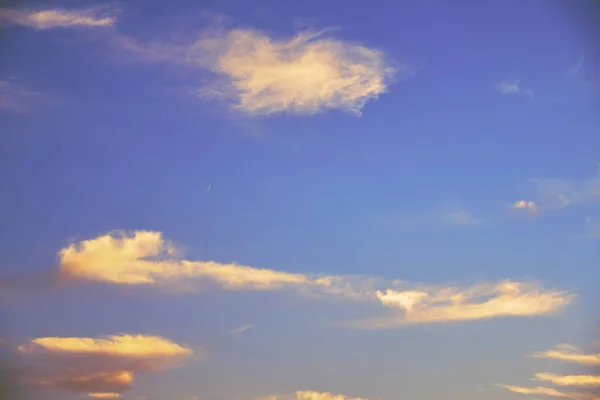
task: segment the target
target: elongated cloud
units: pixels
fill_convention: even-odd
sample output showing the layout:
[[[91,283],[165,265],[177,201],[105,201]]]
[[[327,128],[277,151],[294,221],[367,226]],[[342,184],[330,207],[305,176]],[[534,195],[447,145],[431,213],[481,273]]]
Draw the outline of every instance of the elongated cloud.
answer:
[[[559,386],[573,386],[596,387],[600,387],[600,376],[592,375],[561,375],[550,373],[537,373],[535,376],[537,380],[547,381]]]
[[[464,289],[450,287],[434,289],[409,290],[401,291],[389,289],[384,292],[379,291],[375,293],[376,298],[385,306],[394,309],[400,309],[402,313],[395,315],[352,323],[355,327],[365,329],[375,329],[426,323],[438,323],[486,319],[500,317],[550,315],[560,310],[571,302],[575,296],[565,291],[544,290],[534,284],[528,283],[506,281],[495,285],[477,285]]]
[[[52,101],[48,95],[39,91],[30,90],[14,80],[0,80],[0,111],[21,114],[27,113],[38,105],[52,103]]]
[[[460,210],[444,214],[443,217],[444,221],[448,224],[461,227],[470,226],[480,225],[484,221],[481,219],[476,217],[470,212],[466,210]]]
[[[296,114],[310,115],[328,109],[340,109],[359,115],[366,102],[377,97],[386,91],[392,77],[397,72],[411,73],[408,67],[393,68],[386,60],[384,54],[380,51],[359,45],[325,37],[324,33],[301,33],[290,39],[275,39],[260,31],[247,29],[216,30],[205,33],[190,50],[190,59],[197,65],[215,72],[220,78],[216,84],[204,88],[199,92],[201,96],[232,101],[234,109],[252,115],[267,115],[286,112]]]
[[[593,366],[600,365],[600,354],[587,354],[580,351],[577,347],[570,344],[560,344],[554,349],[535,353],[531,356],[538,358],[544,358],[576,363],[584,365]]]
[[[542,395],[554,397],[559,397],[575,399],[587,399],[592,397],[586,394],[578,393],[572,393],[564,392],[554,389],[555,388],[539,387],[530,388],[508,385],[499,384],[496,386],[502,387],[512,392],[527,395]]]
[[[294,393],[289,395],[275,396],[270,396],[261,400],[366,400],[358,397],[352,397],[341,394],[335,394],[327,392],[307,391],[298,391]]]
[[[115,398],[131,388],[136,374],[166,369],[192,355],[193,351],[162,337],[137,335],[115,335],[104,338],[54,337],[38,338],[18,347],[17,351],[25,360],[27,368],[24,382],[32,386],[78,393],[98,398]]]
[[[144,285],[173,283],[186,279],[204,279],[215,283],[225,289],[247,289],[262,290],[280,288],[286,285],[300,285],[312,283],[307,275],[282,272],[266,269],[260,269],[234,264],[224,264],[211,261],[202,262],[182,260],[177,260],[172,257],[175,250],[171,245],[165,242],[160,232],[137,231],[131,235],[106,235],[69,246],[59,252],[61,274],[75,278],[108,282],[115,284]]]
[[[88,28],[95,27],[106,27],[114,25],[116,18],[100,14],[101,8],[95,7],[86,9],[76,10],[55,9],[41,10],[11,9],[0,9],[0,23],[14,25],[20,25],[42,30],[54,28],[84,27]]]
[[[508,80],[499,82],[494,84],[494,88],[502,94],[507,95],[523,95],[534,98],[535,94],[533,90],[521,88],[519,79],[512,81]]]

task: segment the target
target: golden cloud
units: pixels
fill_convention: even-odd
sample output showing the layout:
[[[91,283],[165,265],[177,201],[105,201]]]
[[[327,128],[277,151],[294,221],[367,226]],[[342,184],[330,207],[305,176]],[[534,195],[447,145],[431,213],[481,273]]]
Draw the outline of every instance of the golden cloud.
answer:
[[[94,7],[86,9],[69,11],[61,9],[47,10],[4,9],[0,9],[0,22],[6,24],[13,24],[20,25],[42,30],[53,28],[80,27],[105,27],[114,25],[116,21],[114,17],[99,15],[100,8]]]
[[[494,285],[477,285],[464,289],[452,287],[400,291],[389,289],[384,292],[378,291],[374,295],[385,307],[403,309],[403,314],[351,323],[353,326],[364,329],[373,329],[424,323],[433,323],[475,320],[509,316],[525,316],[546,315],[554,313],[567,306],[576,296],[566,291],[544,290],[532,283],[505,281]]]
[[[118,393],[88,393],[88,396],[94,398],[98,398],[102,399],[109,398],[118,398],[122,396]]]
[[[512,392],[517,393],[528,395],[543,395],[555,397],[560,397],[576,399],[581,399],[586,395],[579,393],[572,393],[562,392],[552,388],[542,387],[527,388],[523,387],[508,385],[499,384],[496,386],[502,387]]]
[[[444,286],[432,287],[409,286],[404,290],[397,289],[399,283],[393,282],[394,289],[380,291],[375,289],[383,280],[371,277],[357,276],[324,276],[293,273],[211,261],[190,261],[176,258],[177,251],[159,232],[136,231],[129,234],[121,233],[104,235],[71,245],[59,251],[59,276],[64,280],[89,280],[121,285],[183,285],[189,286],[211,284],[225,290],[272,290],[286,288],[317,297],[339,297],[347,300],[377,302],[387,308],[403,310],[390,317],[347,324],[355,327],[371,329],[415,324],[472,320],[509,316],[549,315],[561,309],[574,299],[575,295],[565,291],[545,290],[533,283],[506,281],[495,284],[476,285],[465,288],[448,287]]]
[[[535,376],[538,380],[551,382],[556,385],[561,386],[577,386],[592,387],[596,387],[600,386],[600,376],[594,375],[561,375],[550,373],[537,373]]]
[[[289,39],[275,39],[260,31],[247,29],[215,30],[206,33],[192,47],[189,53],[191,61],[218,74],[222,78],[218,83],[199,92],[201,96],[235,101],[234,109],[253,115],[266,115],[284,112],[309,115],[328,109],[341,109],[359,115],[366,102],[385,92],[392,76],[399,71],[388,63],[381,51],[339,40],[326,38],[323,32],[306,32]],[[404,72],[409,73],[409,68],[401,67]]]
[[[554,359],[563,361],[579,363],[580,364],[593,366],[594,365],[600,365],[600,354],[587,354],[583,353],[575,346],[568,344],[560,344],[554,349],[542,352],[533,353],[533,357],[540,358]]]
[[[17,348],[17,352],[28,362],[27,375],[23,382],[33,386],[73,392],[99,398],[114,398],[131,388],[136,374],[166,369],[193,354],[193,350],[182,346],[162,337],[137,335],[114,335],[103,338],[51,337],[33,339],[28,343]]]

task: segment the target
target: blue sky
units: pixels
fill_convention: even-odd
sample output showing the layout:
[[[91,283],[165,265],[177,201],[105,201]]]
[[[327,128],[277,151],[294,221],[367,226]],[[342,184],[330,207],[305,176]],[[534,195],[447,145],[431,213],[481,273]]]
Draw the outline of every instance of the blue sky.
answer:
[[[0,288],[5,331],[2,350],[24,368],[22,390],[39,399],[84,399],[90,396],[156,400],[287,399],[314,400],[440,398],[497,400],[541,396],[592,399],[590,389],[600,384],[598,375],[584,385],[576,374],[600,362],[594,345],[600,234],[600,118],[598,114],[598,53],[585,17],[594,10],[560,1],[503,2],[379,1],[205,1],[183,1],[41,2],[0,9],[2,57],[0,64],[0,182],[4,189],[0,201]]]

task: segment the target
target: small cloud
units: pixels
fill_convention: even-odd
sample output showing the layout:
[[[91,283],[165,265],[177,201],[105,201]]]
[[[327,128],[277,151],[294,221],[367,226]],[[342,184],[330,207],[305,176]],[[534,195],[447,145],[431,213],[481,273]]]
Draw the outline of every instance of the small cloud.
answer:
[[[560,344],[554,349],[542,352],[533,353],[532,357],[551,359],[582,364],[591,366],[600,365],[600,354],[587,354],[580,351],[577,347],[570,344]]]
[[[446,287],[434,289],[428,288],[417,288],[403,291],[388,289],[384,292],[378,290],[374,296],[385,307],[402,310],[401,314],[350,323],[349,325],[361,329],[378,329],[428,323],[436,323],[478,320],[511,316],[525,316],[550,315],[560,310],[573,301],[576,295],[563,291],[543,290],[533,284],[505,281],[495,285],[476,285],[468,288],[460,289],[452,287]]]
[[[573,75],[579,72],[582,67],[583,67],[585,60],[585,56],[583,53],[579,58],[575,65],[570,69],[567,71],[567,75]]]
[[[457,211],[451,212],[443,215],[443,219],[447,224],[462,227],[467,226],[471,226],[480,225],[484,221],[476,217],[466,210],[459,210]]]
[[[592,375],[561,375],[550,373],[537,373],[535,376],[537,380],[547,381],[559,386],[573,386],[596,387],[600,387],[600,376]]]
[[[539,179],[531,179],[530,181],[536,193],[536,204],[541,211],[555,211],[563,209],[568,206],[583,205],[596,205],[600,204],[600,169],[596,175],[589,178],[571,179],[549,178]]]
[[[519,200],[512,204],[511,207],[515,209],[526,210],[528,211],[531,216],[537,216],[538,214],[538,208],[535,202],[531,201]]]
[[[246,331],[252,328],[254,326],[252,325],[246,325],[234,329],[229,332],[231,334],[238,334]]]
[[[192,355],[193,351],[162,337],[137,335],[116,335],[103,338],[59,337],[37,338],[17,348],[17,352],[25,360],[27,373],[23,383],[37,387],[65,391],[82,394],[97,398],[116,398],[131,388],[136,374],[165,369]]]
[[[0,80],[0,111],[10,112],[11,113],[24,114],[30,111],[37,106],[41,104],[47,104],[52,102],[49,96],[43,92],[35,91],[25,88],[13,79],[7,80]]]
[[[410,76],[412,70],[405,66],[392,66],[381,51],[341,40],[326,38],[324,32],[303,32],[290,39],[277,39],[257,30],[245,29],[230,30],[216,29],[204,33],[189,51],[190,60],[198,66],[214,72],[220,79],[215,83],[199,90],[199,96],[233,102],[234,109],[250,115],[268,115],[283,113],[310,115],[329,109],[340,109],[358,115],[367,102],[386,92],[392,78],[400,72]]]
[[[499,82],[494,84],[494,89],[501,93],[505,95],[511,95],[515,94],[524,95],[530,97],[534,97],[536,93],[529,89],[524,89],[520,87],[520,80],[519,79],[512,81],[508,81],[510,80]]]
[[[587,232],[586,236],[590,238],[600,238],[600,221],[595,220],[591,218],[587,218],[586,221],[587,228]]]
[[[114,25],[116,21],[115,17],[100,13],[106,9],[98,7],[86,8],[88,9],[74,10],[57,9],[39,10],[13,9],[0,9],[0,23],[7,25],[19,25],[41,30],[56,28],[61,28],[84,27],[88,28],[95,27],[108,27]]]

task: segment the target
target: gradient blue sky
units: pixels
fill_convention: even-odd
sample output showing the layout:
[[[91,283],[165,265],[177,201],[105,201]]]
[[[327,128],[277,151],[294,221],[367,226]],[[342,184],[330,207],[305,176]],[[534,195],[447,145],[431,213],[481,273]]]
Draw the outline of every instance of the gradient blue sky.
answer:
[[[164,371],[139,374],[123,398],[229,400],[313,390],[369,399],[516,399],[522,397],[493,384],[531,386],[530,377],[541,371],[565,372],[561,363],[527,356],[567,342],[584,348],[594,332],[594,307],[598,301],[600,214],[598,79],[599,51],[585,24],[585,8],[566,1],[289,1],[155,1],[98,3],[76,1],[29,3],[3,9],[0,42],[3,56],[0,65],[0,222],[0,271],[3,276],[26,276],[59,268],[57,252],[71,244],[117,230],[155,230],[182,249],[184,259],[217,261],[303,274],[366,275],[418,284],[467,287],[482,282],[521,281],[578,294],[573,302],[551,314],[412,325],[380,330],[359,330],[331,323],[365,318],[374,305],[341,300],[316,299],[288,291],[218,290],[170,293],[143,286],[81,283],[39,294],[13,292],[1,311],[8,327],[5,343],[18,344],[40,337],[100,337],[122,333],[160,336],[198,350],[205,355]],[[231,109],[230,102],[196,96],[196,91],[218,78],[205,68],[170,56],[200,40],[201,33],[217,26],[223,31],[252,28],[276,40],[288,40],[308,29],[334,28],[315,40],[332,40],[379,50],[386,64],[406,72],[386,82],[386,92],[367,101],[360,116],[336,107],[322,107],[314,114],[301,114],[290,108],[257,116]],[[58,26],[41,29],[32,22],[19,22],[6,9],[28,14],[42,10],[82,11],[94,6],[115,20],[108,26]],[[78,399],[86,395],[41,389],[39,399]],[[512,207],[519,200],[535,202],[535,210]],[[248,325],[252,328],[232,335],[230,330]],[[562,195],[569,203],[555,204]]]

